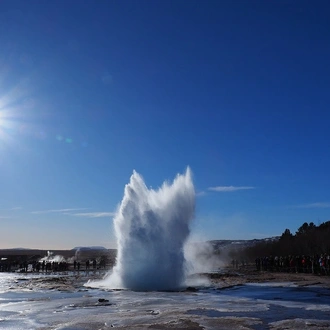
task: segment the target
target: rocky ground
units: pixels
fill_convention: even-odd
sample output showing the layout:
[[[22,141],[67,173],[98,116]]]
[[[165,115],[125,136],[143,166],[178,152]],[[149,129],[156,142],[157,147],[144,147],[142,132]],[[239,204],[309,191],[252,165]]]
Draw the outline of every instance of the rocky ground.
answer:
[[[9,289],[12,290],[21,290],[19,289],[28,290],[49,290],[66,291],[73,292],[82,289],[83,285],[89,280],[96,280],[100,279],[104,277],[106,273],[105,271],[100,271],[96,272],[90,272],[87,274],[84,272],[72,274],[66,273],[50,273],[44,276],[45,275],[40,274],[40,277],[36,276],[31,278],[28,273],[22,273],[15,281]]]
[[[303,287],[303,286],[318,285],[326,288],[330,288],[330,276],[319,275],[300,273],[272,272],[258,271],[252,269],[244,268],[237,270],[227,268],[218,273],[207,273],[196,275],[194,277],[198,276],[209,278],[209,286],[214,286],[220,289],[250,283],[291,283],[295,285]],[[95,272],[90,272],[87,274],[84,272],[74,274],[69,276],[65,273],[61,274],[48,274],[50,275],[34,278],[30,278],[24,275],[17,279],[15,285],[13,285],[12,289],[22,288],[26,290],[41,289],[45,289],[63,291],[74,291],[80,289],[89,279],[94,280],[100,279],[104,277],[106,273],[105,271],[99,271]],[[197,289],[189,286],[188,290],[197,290]]]
[[[317,285],[325,287],[330,288],[330,276],[310,274],[311,273],[296,273],[278,272],[258,271],[251,269],[247,268],[243,268],[238,270],[233,270],[229,268],[220,273],[205,274],[211,281],[213,285],[218,287],[223,288],[229,287],[237,285],[242,285],[246,283],[268,283],[289,282],[294,284],[298,286],[302,286]]]
[[[198,330],[205,329],[244,329],[248,330],[265,329],[279,330],[290,329],[325,329],[330,327],[329,321],[320,319],[308,319],[283,316],[272,322],[268,322],[267,318],[257,317],[253,314],[249,316],[239,313],[232,315],[225,313],[220,317],[208,316],[207,312],[211,312],[214,310],[201,308],[190,303],[186,312],[178,311],[180,305],[176,305],[171,309],[164,308],[160,314],[156,305],[151,309],[142,307],[138,304],[122,310],[118,310],[118,313],[124,313],[123,320],[126,314],[136,321],[136,325],[124,325],[107,323],[102,319],[108,319],[108,314],[99,313],[98,308],[109,308],[110,313],[117,308],[116,301],[109,301],[110,298],[100,295],[94,296],[89,293],[82,292],[83,298],[77,302],[69,305],[72,310],[89,309],[85,320],[82,313],[77,319],[73,319],[64,327],[60,327],[54,323],[54,326],[46,326],[44,330],[65,329],[107,329],[112,326],[121,329],[194,329]],[[209,285],[221,290],[229,287],[242,285],[248,283],[291,283],[301,287],[305,286],[314,285],[330,288],[330,276],[323,276],[310,274],[271,272],[256,271],[252,268],[233,269],[229,267],[217,272],[197,275],[209,279]],[[83,285],[90,279],[100,279],[105,275],[105,271],[87,272],[51,274],[31,277],[29,274],[21,274],[16,277],[11,289],[26,290],[45,290],[67,292],[88,291]],[[198,287],[187,287],[187,298],[196,296],[194,291],[198,291]],[[202,314],[188,313],[196,309]],[[57,321],[64,324],[62,319],[58,317]],[[130,308],[134,308],[134,312],[130,312]],[[127,294],[123,291],[123,297]],[[45,307],[49,308],[46,302]],[[117,313],[113,314],[114,319]]]

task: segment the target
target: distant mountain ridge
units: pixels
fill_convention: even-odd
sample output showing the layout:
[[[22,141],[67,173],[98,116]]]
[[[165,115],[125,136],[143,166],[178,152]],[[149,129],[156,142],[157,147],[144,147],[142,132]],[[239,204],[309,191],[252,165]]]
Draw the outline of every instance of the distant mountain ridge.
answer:
[[[18,248],[14,248],[2,249],[0,250],[35,250],[30,248],[16,247]]]
[[[82,246],[80,247],[75,247],[71,250],[78,250],[82,251],[91,250],[107,250],[105,247],[101,246]]]
[[[215,250],[222,249],[228,249],[233,248],[237,249],[240,248],[244,248],[255,245],[256,244],[262,242],[271,242],[279,240],[280,236],[276,236],[267,238],[260,239],[240,240],[214,240],[208,241],[213,247]]]
[[[212,245],[215,250],[224,249],[228,249],[233,248],[237,249],[249,247],[261,242],[270,242],[279,240],[280,236],[276,236],[272,237],[260,239],[240,240],[232,240],[228,239],[220,240],[212,240],[205,242]],[[62,250],[54,249],[56,250],[48,249],[52,252],[60,253],[62,251],[85,251],[100,250],[98,251],[115,250],[113,249],[108,249],[103,246],[78,246],[68,250]],[[17,252],[22,251],[22,252],[26,251],[26,253],[31,252],[47,251],[47,249],[35,249],[19,247],[18,248],[0,249],[0,251],[8,251]],[[196,242],[197,246],[200,243]]]

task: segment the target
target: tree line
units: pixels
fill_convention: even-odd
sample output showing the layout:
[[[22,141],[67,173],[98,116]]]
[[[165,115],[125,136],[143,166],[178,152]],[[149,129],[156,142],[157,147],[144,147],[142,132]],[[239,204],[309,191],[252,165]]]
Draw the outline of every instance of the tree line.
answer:
[[[305,222],[299,227],[295,234],[292,234],[290,230],[286,229],[278,239],[259,242],[252,246],[248,247],[239,253],[243,254],[248,260],[253,261],[257,257],[261,257],[266,255],[271,256],[282,256],[293,255],[300,256],[304,255],[313,256],[325,254],[330,254],[330,221],[329,221],[316,225],[312,222],[309,223]]]

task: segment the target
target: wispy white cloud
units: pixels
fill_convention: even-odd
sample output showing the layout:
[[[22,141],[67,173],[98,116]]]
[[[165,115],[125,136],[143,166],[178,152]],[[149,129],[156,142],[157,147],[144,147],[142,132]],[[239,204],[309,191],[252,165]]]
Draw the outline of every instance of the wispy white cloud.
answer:
[[[115,212],[76,212],[79,211],[83,211],[90,210],[90,208],[68,208],[64,209],[52,209],[48,210],[34,211],[30,213],[35,214],[50,214],[54,213],[58,214],[74,216],[79,217],[94,218],[111,217],[115,215]]]
[[[206,194],[206,192],[205,191],[201,191],[196,193],[196,197],[199,197],[207,195]]]
[[[71,215],[79,217],[98,218],[105,217],[111,217],[115,215],[117,213],[113,212],[87,212],[83,213],[70,213],[70,215]]]
[[[330,202],[317,202],[313,203],[311,203],[305,204],[291,206],[294,208],[330,208]]]
[[[250,190],[255,189],[255,187],[249,186],[216,186],[214,187],[209,187],[208,189],[209,191],[224,192],[230,192],[242,190]]]
[[[9,219],[13,217],[7,216],[0,216],[0,219]]]
[[[6,208],[0,209],[2,211],[13,211],[22,209],[22,207],[13,207],[11,208]]]
[[[79,211],[83,210],[87,210],[89,208],[68,208],[66,209],[55,209],[49,210],[33,211],[30,213],[35,214],[40,214],[57,213],[63,213]]]

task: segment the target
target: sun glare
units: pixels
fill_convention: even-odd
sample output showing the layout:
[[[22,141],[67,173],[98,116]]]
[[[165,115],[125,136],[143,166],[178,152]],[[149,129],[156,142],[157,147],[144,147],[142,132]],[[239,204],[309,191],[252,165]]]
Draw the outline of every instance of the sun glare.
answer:
[[[4,110],[0,108],[0,146],[6,138],[6,123],[5,112]]]
[[[0,147],[6,147],[10,146],[13,147],[13,144],[16,144],[23,140],[18,138],[21,132],[20,129],[25,122],[27,115],[28,110],[24,102],[29,98],[29,94],[28,79],[22,79],[16,84],[0,95]],[[1,71],[0,74],[1,77]]]
[[[0,147],[5,147],[3,146],[10,145],[13,141],[13,134],[16,127],[17,130],[17,122],[13,116],[11,116],[11,109],[2,103],[0,98],[0,100]]]
[[[1,108],[0,110],[0,127],[1,129],[4,125],[5,127],[5,121],[6,121],[5,117],[5,113]]]

